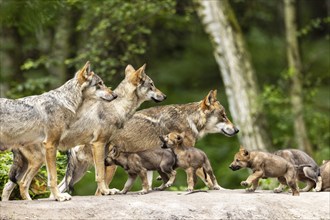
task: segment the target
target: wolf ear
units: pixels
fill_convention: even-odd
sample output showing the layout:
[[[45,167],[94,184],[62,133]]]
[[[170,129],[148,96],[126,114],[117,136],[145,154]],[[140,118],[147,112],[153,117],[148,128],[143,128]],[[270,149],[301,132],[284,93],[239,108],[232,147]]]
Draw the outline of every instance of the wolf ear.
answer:
[[[145,70],[146,64],[143,65],[143,66],[139,68],[136,72],[137,75],[136,76],[140,79],[142,79],[144,74],[145,74]]]
[[[211,90],[208,94],[203,100],[201,104],[202,109],[205,110],[210,108],[214,103],[214,101],[215,103],[217,99],[216,98],[217,91],[215,90]]]
[[[240,152],[242,152],[243,156],[248,156],[249,155],[249,151],[245,149],[241,146],[240,148]]]
[[[185,132],[184,131],[179,134],[183,139],[185,136]]]
[[[91,71],[90,70],[90,63],[88,60],[85,65],[77,72],[75,77],[76,77],[79,83],[82,84],[86,81],[89,80],[94,73]]]
[[[243,156],[248,156],[249,155],[249,151],[247,150],[241,145],[240,148],[241,153],[242,151]]]
[[[128,64],[125,69],[125,75],[127,75],[135,72],[136,71],[132,65]]]

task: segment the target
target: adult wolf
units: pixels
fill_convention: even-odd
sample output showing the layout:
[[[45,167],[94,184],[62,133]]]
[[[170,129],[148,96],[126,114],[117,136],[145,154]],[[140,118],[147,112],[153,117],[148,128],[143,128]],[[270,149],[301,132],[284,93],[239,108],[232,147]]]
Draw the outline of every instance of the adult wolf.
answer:
[[[105,87],[102,79],[90,70],[90,64],[88,61],[83,68],[75,74],[74,78],[68,81],[60,87],[40,95],[31,96],[15,100],[3,98],[0,99],[0,150],[4,150],[21,148],[36,144],[43,143],[45,150],[45,157],[48,174],[48,184],[52,193],[56,200],[61,201],[69,200],[72,197],[66,193],[60,193],[57,186],[56,159],[56,154],[61,135],[70,127],[71,123],[76,117],[77,113],[85,101],[84,92],[89,88],[93,88],[96,96],[107,101],[111,101],[116,97],[111,90]],[[95,89],[98,87],[106,88],[101,91]]]
[[[98,102],[97,100],[91,100],[85,105],[87,109],[79,114],[79,119],[70,125],[70,130],[63,135],[60,141],[61,145],[83,144],[79,148],[88,155],[88,163],[81,163],[80,169],[87,171],[89,165],[93,163],[94,145],[101,146],[103,150],[97,157],[101,159],[94,160],[97,169],[102,170],[96,173],[96,179],[99,185],[104,186],[104,166],[104,147],[117,128],[121,128],[126,120],[133,115],[136,109],[146,100],[163,101],[166,97],[162,92],[155,87],[152,80],[145,73],[145,65],[136,70],[129,64],[125,70],[125,78],[114,91],[119,97],[111,103]],[[24,184],[27,180],[31,180],[36,173],[24,174],[26,170],[18,168],[26,166],[26,162],[20,162],[19,158],[26,158],[28,168],[34,166],[39,162],[29,159],[26,154],[29,152],[19,151],[21,152],[15,152],[15,156],[18,160],[14,160],[14,165],[10,175],[13,177],[20,176],[20,186],[26,186],[23,190],[27,193],[29,183]],[[12,183],[8,182],[4,190],[5,195],[8,199],[9,190],[12,190]],[[108,194],[112,192],[106,186],[101,194]],[[60,190],[64,187],[64,180],[59,184]],[[38,152],[42,155],[42,150]],[[74,154],[74,149],[71,154]]]
[[[184,142],[184,146],[194,146],[196,141],[209,133],[221,133],[227,136],[234,136],[239,131],[231,122],[227,117],[224,107],[220,103],[217,99],[217,90],[211,90],[205,98],[199,102],[177,105],[169,105],[149,108],[136,112],[131,119],[126,122],[124,127],[118,130],[112,139],[111,144],[116,146],[125,152],[136,152],[159,147],[163,144],[158,136],[167,134],[170,132],[175,131],[180,133],[184,131],[186,135]],[[77,148],[74,148],[75,154],[71,154],[67,162],[71,168],[67,170],[66,178],[70,180],[69,185],[71,187],[80,179],[85,172],[81,172],[80,166],[86,159],[82,160],[79,158],[86,158],[86,154]],[[108,166],[106,169],[106,185],[108,186],[111,181],[117,166]],[[204,175],[201,169],[197,174],[206,182]],[[149,172],[149,185],[151,185],[152,173]],[[212,187],[211,181],[208,181],[208,185]],[[96,195],[101,194],[98,188]]]

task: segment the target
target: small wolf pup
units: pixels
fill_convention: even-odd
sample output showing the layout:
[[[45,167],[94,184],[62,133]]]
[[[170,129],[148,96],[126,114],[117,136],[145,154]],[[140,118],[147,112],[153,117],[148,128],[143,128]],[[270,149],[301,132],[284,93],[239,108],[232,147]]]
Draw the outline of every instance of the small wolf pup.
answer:
[[[105,160],[105,164],[109,166],[114,164],[123,167],[129,176],[122,191],[119,193],[126,194],[130,190],[134,182],[138,176],[140,176],[142,183],[143,188],[140,194],[145,194],[148,192],[149,188],[147,177],[147,171],[153,170],[157,170],[161,177],[162,177],[163,183],[160,187],[156,188],[158,190],[162,190],[172,185],[175,179],[176,172],[173,168],[176,161],[175,156],[171,150],[158,148],[155,149],[132,153],[133,152],[123,152],[119,150],[116,146],[110,146],[109,152]]]
[[[330,160],[323,160],[323,164],[321,165],[320,169],[322,180],[321,192],[322,191],[330,191]]]
[[[183,141],[185,137],[185,132],[180,133],[172,132],[166,135],[160,136],[160,138],[164,144],[162,148],[168,148],[172,149],[177,159],[176,166],[184,169],[187,175],[188,191],[193,191],[195,185],[197,181],[197,177],[196,173],[197,169],[202,168],[205,176],[208,174],[212,182],[212,185],[207,186],[211,189],[221,189],[217,182],[216,178],[214,174],[209,160],[205,153],[201,150],[194,147],[187,147],[183,145]]]
[[[95,74],[90,69],[90,64],[88,61],[83,68],[76,73],[74,78],[68,81],[60,87],[40,95],[30,96],[14,100],[12,99],[0,98],[0,150],[24,148],[34,144],[43,144],[45,148],[45,152],[46,164],[48,172],[48,185],[56,200],[63,201],[71,199],[70,195],[66,193],[60,193],[57,184],[56,161],[56,154],[62,134],[70,128],[71,123],[76,119],[77,113],[86,100],[83,93],[90,87],[95,93],[93,94],[106,101],[112,101],[115,97],[110,89],[105,86],[101,78]],[[101,91],[96,90],[99,87],[106,88]]]
[[[247,187],[253,185],[245,190],[248,192],[254,192],[258,186],[258,182],[260,178],[273,177],[277,177],[280,183],[289,185],[292,191],[292,196],[299,196],[298,186],[296,180],[296,171],[294,165],[289,162],[283,158],[279,156],[269,153],[257,151],[253,151],[249,152],[241,146],[239,151],[235,155],[234,160],[229,167],[231,169],[234,171],[238,170],[242,168],[248,168],[252,169],[253,173],[248,177],[246,181],[242,181],[240,185]]]
[[[303,192],[307,192],[311,190],[314,186],[316,191],[320,191],[321,189],[321,184],[322,182],[320,174],[320,169],[318,165],[316,163],[309,155],[302,151],[297,149],[284,149],[286,150],[281,150],[274,152],[274,154],[282,157],[291,163],[296,167],[298,181],[305,182],[307,183],[306,187],[298,191]],[[273,191],[280,193],[278,192],[282,192],[285,187],[285,185],[281,184]]]

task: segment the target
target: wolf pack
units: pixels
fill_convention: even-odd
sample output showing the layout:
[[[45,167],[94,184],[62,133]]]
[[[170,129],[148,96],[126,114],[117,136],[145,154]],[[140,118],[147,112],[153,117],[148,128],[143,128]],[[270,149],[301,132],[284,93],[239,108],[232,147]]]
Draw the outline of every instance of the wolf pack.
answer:
[[[183,169],[187,176],[187,191],[193,192],[197,181],[198,176],[211,191],[223,189],[218,183],[207,155],[201,150],[194,147],[198,140],[210,133],[220,133],[230,138],[240,132],[227,117],[225,109],[217,99],[217,90],[212,90],[200,101],[184,104],[175,104],[152,107],[136,111],[143,102],[152,100],[158,103],[166,99],[166,95],[156,88],[153,81],[145,72],[146,64],[136,70],[132,65],[126,65],[124,78],[113,91],[106,86],[101,78],[91,70],[91,65],[88,61],[73,77],[60,87],[42,94],[16,99],[0,98],[0,151],[11,150],[13,154],[13,163],[9,172],[9,180],[3,188],[2,201],[8,201],[14,188],[18,185],[22,199],[31,200],[29,189],[31,182],[42,166],[46,165],[48,176],[48,185],[52,198],[58,201],[70,200],[73,187],[94,164],[97,189],[94,195],[127,194],[137,177],[141,177],[142,189],[138,194],[145,194],[152,190],[164,190],[174,184],[177,168]],[[251,151],[240,146],[229,168],[235,171],[244,168],[252,169],[252,174],[240,184],[245,187],[247,192],[252,192],[257,189],[260,178],[278,178],[280,185],[273,190],[278,194],[289,187],[293,195],[312,190],[319,191],[330,191],[330,162],[326,161],[320,166],[305,152],[295,149],[280,150],[274,153]],[[66,151],[68,158],[65,178],[58,184],[56,161],[57,150]],[[118,166],[122,167],[128,174],[128,178],[122,190],[110,189],[109,187]],[[160,186],[152,188],[153,171],[157,171],[162,182]],[[298,181],[307,183],[303,189],[298,188]]]

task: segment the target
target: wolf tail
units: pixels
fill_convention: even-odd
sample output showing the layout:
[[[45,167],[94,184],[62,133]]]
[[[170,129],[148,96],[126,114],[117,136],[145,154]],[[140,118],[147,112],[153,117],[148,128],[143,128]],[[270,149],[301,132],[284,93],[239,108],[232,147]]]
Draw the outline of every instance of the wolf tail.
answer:
[[[74,188],[74,184],[78,182],[86,173],[92,163],[93,162],[83,158],[87,158],[89,154],[93,154],[85,151],[85,148],[77,146],[77,147],[71,149],[67,151],[67,165],[66,172],[65,176],[61,182],[58,187],[59,187],[60,192],[64,192],[68,190],[69,192],[73,192]],[[81,157],[78,156],[80,155]]]
[[[17,183],[22,176],[25,172],[27,170],[27,166],[28,164],[27,160],[19,149],[14,149],[12,150],[13,156],[13,163],[10,169],[9,174],[9,178],[12,182]]]
[[[203,170],[205,181],[207,181],[207,174],[206,169],[203,165]]]

